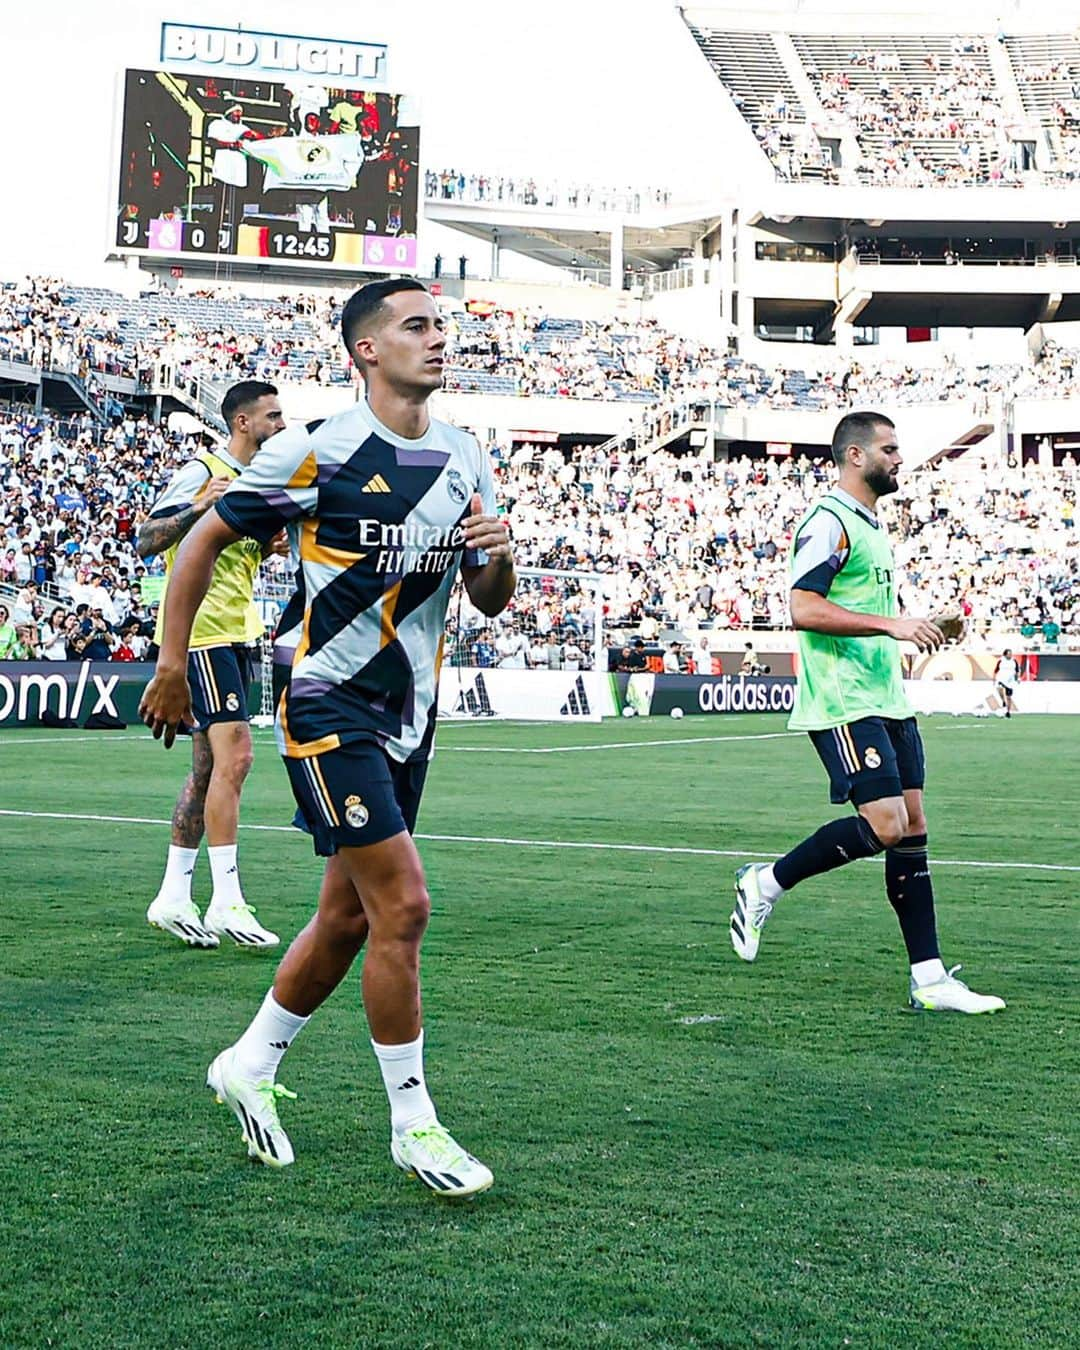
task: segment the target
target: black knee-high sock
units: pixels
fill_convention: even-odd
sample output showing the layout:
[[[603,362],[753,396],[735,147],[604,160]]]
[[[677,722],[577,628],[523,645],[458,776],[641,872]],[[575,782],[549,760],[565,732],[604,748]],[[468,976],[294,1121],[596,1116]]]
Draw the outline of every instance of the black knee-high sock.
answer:
[[[886,851],[885,870],[888,899],[897,915],[911,964],[939,958],[932,884],[929,871],[926,834],[906,836],[898,845]]]
[[[776,862],[773,866],[773,874],[778,885],[786,891],[809,877],[829,871],[858,859],[874,856],[885,848],[863,816],[855,815],[830,821]]]

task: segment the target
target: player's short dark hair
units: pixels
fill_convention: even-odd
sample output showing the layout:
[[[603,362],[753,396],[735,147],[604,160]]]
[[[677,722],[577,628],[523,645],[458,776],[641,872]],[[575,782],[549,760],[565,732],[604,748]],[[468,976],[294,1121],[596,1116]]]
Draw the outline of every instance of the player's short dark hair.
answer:
[[[233,385],[226,393],[221,403],[221,414],[231,431],[236,414],[264,397],[279,394],[274,385],[264,381],[246,380]]]
[[[396,277],[369,283],[354,292],[344,306],[341,317],[342,338],[347,351],[352,355],[352,345],[360,328],[381,310],[387,297],[400,291],[421,291],[427,293],[427,288],[418,279],[411,277]]]
[[[871,411],[857,411],[845,415],[836,426],[831,443],[832,458],[837,466],[842,467],[845,461],[847,446],[854,444],[867,449],[878,427],[883,426],[894,428],[895,424],[890,418],[883,414]]]

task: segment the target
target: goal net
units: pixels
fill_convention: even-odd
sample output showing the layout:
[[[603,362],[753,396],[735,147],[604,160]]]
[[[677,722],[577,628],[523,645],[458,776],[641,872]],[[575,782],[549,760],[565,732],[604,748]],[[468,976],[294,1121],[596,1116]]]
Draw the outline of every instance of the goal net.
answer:
[[[262,566],[257,576],[254,598],[264,626],[264,633],[257,645],[256,653],[260,684],[260,704],[258,713],[252,717],[252,724],[259,727],[268,727],[274,724],[276,711],[274,691],[274,677],[273,654],[274,640],[281,616],[294,591],[291,565],[280,561],[277,567]]]
[[[600,720],[603,711],[607,661],[603,640],[603,576],[593,572],[519,568],[517,590],[504,613],[491,619],[473,606],[459,580],[449,608],[439,702],[440,716],[455,718],[507,718],[527,720]]]

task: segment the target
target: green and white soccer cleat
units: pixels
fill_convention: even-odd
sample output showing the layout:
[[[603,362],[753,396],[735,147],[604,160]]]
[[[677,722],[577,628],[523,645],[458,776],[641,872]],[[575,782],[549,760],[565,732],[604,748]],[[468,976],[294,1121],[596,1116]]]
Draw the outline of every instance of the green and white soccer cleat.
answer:
[[[235,1068],[235,1051],[232,1046],[217,1056],[208,1069],[206,1083],[215,1094],[216,1101],[231,1108],[239,1121],[249,1156],[271,1167],[282,1168],[295,1161],[291,1143],[278,1118],[277,1099],[284,1098],[295,1100],[296,1095],[281,1084],[267,1081],[254,1083],[239,1076]]]
[[[159,894],[150,905],[146,914],[147,921],[151,926],[175,936],[187,945],[198,948],[216,948],[219,944],[219,937],[207,928],[201,920],[198,909],[193,902],[171,899]]]
[[[918,986],[912,978],[910,985],[910,1006],[918,1011],[945,1012],[949,1011],[970,1014],[978,1014],[998,1011],[1006,1007],[1005,1001],[999,997],[983,995],[973,992],[962,982],[953,976],[962,967],[958,965],[950,969],[944,978],[931,984]]]
[[[204,926],[219,937],[227,936],[240,946],[268,947],[277,946],[280,940],[278,935],[263,927],[256,918],[253,907],[242,901],[229,905],[218,904],[212,900],[205,913]]]
[[[734,950],[742,960],[753,963],[757,955],[763,926],[772,913],[773,904],[761,895],[758,879],[759,874],[768,864],[751,863],[737,869],[735,883],[736,903],[728,924]]]
[[[468,1197],[486,1190],[493,1184],[493,1175],[490,1170],[462,1148],[442,1125],[433,1122],[409,1130],[400,1135],[393,1132],[391,1140],[391,1155],[395,1164],[441,1196],[453,1199]]]

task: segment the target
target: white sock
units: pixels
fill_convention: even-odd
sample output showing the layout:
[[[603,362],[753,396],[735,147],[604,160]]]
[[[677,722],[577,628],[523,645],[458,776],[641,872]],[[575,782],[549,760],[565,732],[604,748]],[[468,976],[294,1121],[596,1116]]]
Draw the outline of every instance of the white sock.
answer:
[[[947,972],[940,957],[911,964],[911,975],[918,987],[935,983],[945,978]]]
[[[783,894],[783,889],[776,880],[773,871],[772,864],[758,871],[757,880],[760,892],[763,898],[768,901],[773,902]]]
[[[437,1120],[435,1108],[428,1094],[424,1078],[423,1059],[424,1034],[422,1030],[414,1042],[396,1045],[381,1045],[372,1040],[372,1046],[379,1063],[391,1110],[391,1124],[394,1132],[401,1134],[412,1127]]]
[[[213,884],[212,898],[211,903],[227,906],[244,903],[243,896],[240,885],[237,863],[237,844],[208,847]]]
[[[275,1001],[272,989],[267,994],[256,1016],[234,1047],[237,1068],[243,1077],[255,1082],[274,1081],[278,1066],[285,1051],[310,1018],[291,1013]]]
[[[158,893],[173,899],[187,901],[191,901],[192,878],[199,851],[198,847],[192,848],[170,845],[165,873]]]

